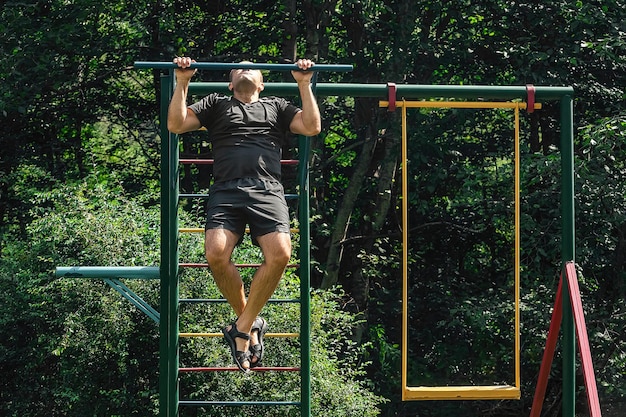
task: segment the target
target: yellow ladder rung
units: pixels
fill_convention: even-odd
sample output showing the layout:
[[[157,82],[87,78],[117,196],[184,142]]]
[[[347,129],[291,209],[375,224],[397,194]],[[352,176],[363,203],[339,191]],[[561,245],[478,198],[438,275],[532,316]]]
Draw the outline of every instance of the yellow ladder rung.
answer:
[[[204,337],[208,338],[215,337],[224,337],[223,333],[219,332],[220,333],[214,333],[210,332],[204,333],[179,333],[179,337],[191,338],[192,337]],[[263,337],[284,338],[297,338],[301,335],[298,333],[266,333]]]

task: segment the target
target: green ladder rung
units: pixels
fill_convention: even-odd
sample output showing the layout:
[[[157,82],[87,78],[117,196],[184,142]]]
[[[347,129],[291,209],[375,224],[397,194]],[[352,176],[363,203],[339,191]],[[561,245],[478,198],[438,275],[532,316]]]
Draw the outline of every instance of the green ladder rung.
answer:
[[[186,193],[179,193],[178,197],[183,198],[191,198],[208,199],[209,195],[209,194]],[[288,200],[296,200],[300,197],[299,196],[298,194],[285,194],[285,199]]]
[[[202,159],[198,158],[198,159],[194,158],[188,159],[190,158],[180,158],[179,161],[180,164],[185,164],[210,165],[214,164],[214,160],[212,159]],[[295,160],[292,159],[288,160],[282,160],[280,161],[281,165],[297,165],[299,162],[299,160]]]
[[[179,373],[192,373],[215,372],[240,372],[238,367],[231,366],[229,367],[195,367],[179,368]],[[252,368],[248,371],[253,372],[300,372],[301,369],[298,367],[266,367],[261,366]]]
[[[179,303],[185,303],[189,304],[200,303],[227,303],[227,299],[179,299]],[[271,303],[299,303],[301,299],[297,299],[270,299],[266,302]]]
[[[256,406],[300,406],[302,402],[296,401],[237,401],[209,401],[183,400],[178,402],[180,406],[198,406],[196,407],[209,406],[221,405],[224,406]]]

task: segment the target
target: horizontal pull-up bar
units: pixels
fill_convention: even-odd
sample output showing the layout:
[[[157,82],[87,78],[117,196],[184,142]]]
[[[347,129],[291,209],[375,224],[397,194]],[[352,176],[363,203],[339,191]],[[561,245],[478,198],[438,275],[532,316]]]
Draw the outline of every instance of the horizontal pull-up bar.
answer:
[[[191,64],[190,68],[194,69],[209,70],[255,69],[258,70],[284,71],[301,70],[296,64],[281,64],[259,63],[228,63],[206,62],[196,62]],[[344,64],[316,64],[309,70],[319,72],[348,72],[353,70],[353,66]],[[136,61],[133,66],[138,69],[175,69],[179,66],[171,62],[160,62]]]
[[[453,98],[462,99],[496,99],[503,100],[526,99],[528,94],[527,86],[479,86],[457,85],[430,85],[396,84],[396,96],[399,101],[403,98],[408,99]],[[387,84],[330,83],[316,83],[316,93],[317,97],[331,96],[369,97],[383,99],[387,99],[389,95],[389,88]],[[561,86],[534,86],[535,99],[544,101],[555,100],[560,100],[565,96],[572,96],[574,92],[573,87]],[[222,82],[192,82],[189,86],[189,92],[193,94],[208,94],[214,92],[229,94],[228,83]],[[299,92],[296,83],[281,83],[265,82],[263,95],[290,96],[297,96]]]

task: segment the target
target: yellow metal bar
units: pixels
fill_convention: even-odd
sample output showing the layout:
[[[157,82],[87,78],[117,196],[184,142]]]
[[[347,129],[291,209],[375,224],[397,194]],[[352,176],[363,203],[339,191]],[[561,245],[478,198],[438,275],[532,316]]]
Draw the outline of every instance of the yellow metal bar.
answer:
[[[397,102],[396,107],[423,108],[450,108],[475,109],[512,108],[510,109],[519,108],[526,109],[526,102],[498,102],[476,101],[407,101],[403,100],[402,102]],[[389,107],[389,102],[387,101],[379,101],[379,107]],[[541,109],[541,103],[535,103],[534,108],[537,109]]]
[[[514,265],[515,319],[514,331],[515,333],[515,385],[518,389],[521,387],[520,352],[521,348],[520,337],[520,249],[521,245],[520,194],[520,133],[520,121],[519,114],[520,106],[515,108],[515,137],[514,152],[515,156],[514,171],[515,219],[515,244]]]
[[[179,233],[204,233],[206,229],[202,228],[179,228]]]
[[[208,332],[206,333],[179,333],[179,337],[183,338],[200,337],[210,338],[217,337],[222,337],[225,335],[220,332],[218,333]],[[278,338],[297,338],[301,335],[298,333],[266,333],[263,337]]]
[[[402,316],[403,327],[402,338],[402,386],[404,390],[407,385],[408,349],[408,253],[408,231],[409,227],[408,222],[408,154],[407,123],[407,112],[406,101],[402,100],[401,142],[402,172],[402,206],[403,210],[402,217],[403,265],[403,286],[402,291],[403,295]],[[405,399],[403,390],[403,400]]]
[[[403,400],[503,400],[508,399],[512,400],[521,398],[521,392],[519,388],[507,385],[498,385],[496,386],[458,386],[436,387],[405,387],[403,391]]]

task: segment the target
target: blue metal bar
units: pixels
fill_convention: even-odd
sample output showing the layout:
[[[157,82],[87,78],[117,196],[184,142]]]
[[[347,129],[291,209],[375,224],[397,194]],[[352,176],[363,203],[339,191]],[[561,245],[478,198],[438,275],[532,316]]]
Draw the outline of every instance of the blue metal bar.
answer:
[[[229,63],[207,62],[197,62],[190,65],[191,69],[211,70],[253,69],[258,70],[285,71],[300,70],[296,64],[282,64],[260,63]],[[140,69],[164,69],[169,70],[178,68],[178,65],[171,62],[136,61],[133,68]],[[353,70],[353,66],[345,64],[315,64],[310,70],[317,72],[349,72]]]
[[[133,267],[103,266],[77,266],[72,267],[56,267],[54,276],[68,278],[91,278],[100,279],[113,278],[136,279],[159,279],[160,275],[159,271],[159,267],[151,267],[147,266]]]
[[[157,323],[159,323],[160,317],[159,313],[139,296],[119,280],[115,278],[104,278],[103,281],[120,293],[120,294]]]

